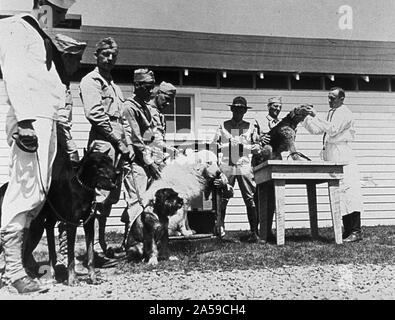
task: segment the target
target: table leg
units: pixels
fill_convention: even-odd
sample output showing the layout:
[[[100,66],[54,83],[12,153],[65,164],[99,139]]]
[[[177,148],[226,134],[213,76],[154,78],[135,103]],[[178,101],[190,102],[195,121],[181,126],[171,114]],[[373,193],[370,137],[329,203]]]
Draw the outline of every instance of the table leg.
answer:
[[[275,200],[275,205],[276,227],[276,231],[277,245],[284,245],[285,241],[285,185],[285,180],[274,180]]]
[[[267,225],[268,207],[267,202],[268,204],[268,191],[267,184],[262,183],[262,184],[257,185],[257,191],[258,209],[260,228],[260,238],[265,241],[267,241]]]
[[[316,186],[315,182],[308,182],[307,184],[306,182],[308,201],[309,212],[310,222],[310,226],[312,237],[314,240],[318,239],[318,229],[317,208],[317,201],[316,190]]]
[[[342,218],[340,208],[340,198],[339,181],[337,180],[329,180],[328,183],[330,202],[331,211],[336,244],[342,244]]]

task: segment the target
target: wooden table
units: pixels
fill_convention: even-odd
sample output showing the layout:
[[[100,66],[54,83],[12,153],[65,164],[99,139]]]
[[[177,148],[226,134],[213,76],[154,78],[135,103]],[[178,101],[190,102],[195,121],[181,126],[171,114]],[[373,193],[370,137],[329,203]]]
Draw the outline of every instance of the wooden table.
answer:
[[[343,175],[343,164],[325,161],[299,161],[277,160],[270,160],[257,166],[253,169],[258,193],[258,211],[260,219],[260,238],[267,241],[267,216],[269,207],[273,207],[276,218],[276,238],[278,246],[285,244],[285,184],[304,184],[307,188],[308,202],[310,221],[310,226],[313,239],[318,239],[317,199],[316,194],[316,185],[322,183],[328,183],[329,196],[331,212],[336,244],[342,244],[342,218],[340,210],[340,203],[339,182]],[[269,188],[274,188],[274,199],[268,199]],[[274,206],[268,206],[268,200],[274,200]]]

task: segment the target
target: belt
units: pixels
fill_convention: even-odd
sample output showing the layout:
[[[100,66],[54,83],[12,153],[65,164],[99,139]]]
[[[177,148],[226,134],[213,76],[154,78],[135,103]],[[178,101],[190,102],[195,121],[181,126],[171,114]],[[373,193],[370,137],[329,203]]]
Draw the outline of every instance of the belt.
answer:
[[[121,118],[114,116],[109,116],[109,120],[112,122],[122,123],[122,122]]]

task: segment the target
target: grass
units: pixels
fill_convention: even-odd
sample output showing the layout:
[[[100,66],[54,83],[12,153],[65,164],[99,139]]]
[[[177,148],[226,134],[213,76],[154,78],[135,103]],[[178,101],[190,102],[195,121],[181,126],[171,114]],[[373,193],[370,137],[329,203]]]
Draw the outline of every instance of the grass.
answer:
[[[154,268],[142,263],[131,263],[124,261],[120,262],[118,272],[128,271],[138,273],[148,270],[178,271],[182,272],[220,270],[273,268],[287,266],[300,266],[338,264],[375,264],[382,265],[395,263],[395,226],[376,226],[374,227],[363,227],[363,241],[355,243],[340,245],[334,244],[334,237],[332,228],[319,228],[320,239],[315,241],[311,238],[309,229],[290,229],[286,230],[285,246],[278,246],[274,244],[256,244],[225,242],[215,239],[196,240],[192,241],[180,240],[170,242],[171,253],[180,259],[176,261],[164,261]],[[116,245],[121,243],[123,234],[111,232],[106,235],[108,242]],[[45,245],[41,245],[35,254],[38,261],[47,258]],[[236,239],[245,232],[229,232],[230,237]],[[78,240],[80,249],[84,242],[83,237],[79,237]]]

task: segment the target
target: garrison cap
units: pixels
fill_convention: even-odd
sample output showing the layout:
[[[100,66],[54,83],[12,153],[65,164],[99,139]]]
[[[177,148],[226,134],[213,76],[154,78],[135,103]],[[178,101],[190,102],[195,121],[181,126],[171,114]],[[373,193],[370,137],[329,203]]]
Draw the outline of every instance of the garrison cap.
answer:
[[[236,107],[245,108],[249,109],[252,107],[247,106],[247,101],[244,97],[240,96],[238,96],[234,98],[232,104],[230,104],[227,106]]]
[[[279,96],[275,97],[272,97],[268,99],[268,106],[274,103],[278,103],[282,104],[282,98]]]
[[[150,83],[155,82],[154,74],[153,71],[149,70],[146,68],[140,68],[142,69],[138,69],[134,70],[133,81],[136,82],[143,82]]]
[[[174,86],[170,83],[163,81],[162,81],[159,86],[159,92],[161,92],[170,96],[174,97],[176,94],[176,90],[175,86]]]
[[[54,41],[53,41],[58,50],[62,53],[66,53],[76,55],[80,54],[82,55],[88,43],[84,42],[80,42],[72,38],[62,34],[56,34]]]
[[[115,40],[111,37],[107,37],[100,40],[100,41],[96,43],[96,52],[98,52],[102,50],[111,49],[113,49],[118,50],[118,46]]]

